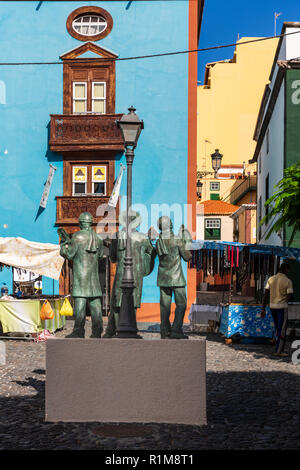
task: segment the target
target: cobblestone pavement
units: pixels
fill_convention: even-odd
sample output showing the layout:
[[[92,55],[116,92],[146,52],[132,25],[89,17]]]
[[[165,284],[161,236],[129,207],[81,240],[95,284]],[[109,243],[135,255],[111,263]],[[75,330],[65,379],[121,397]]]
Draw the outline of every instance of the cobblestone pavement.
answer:
[[[295,449],[300,447],[300,365],[293,365],[290,358],[279,359],[271,355],[274,347],[267,345],[247,345],[237,344],[225,345],[223,339],[215,334],[207,334],[207,389],[208,425],[202,427],[182,425],[132,424],[118,424],[90,423],[84,424],[62,423],[44,423],[45,347],[45,343],[39,343],[9,340],[5,341],[7,361],[6,365],[0,366],[0,449],[94,449],[117,450],[121,449],[172,450],[225,449]],[[70,332],[72,324],[69,320],[66,329],[56,334],[61,337]],[[147,337],[157,337],[157,333],[143,333]],[[191,335],[189,340],[198,340],[199,336]]]

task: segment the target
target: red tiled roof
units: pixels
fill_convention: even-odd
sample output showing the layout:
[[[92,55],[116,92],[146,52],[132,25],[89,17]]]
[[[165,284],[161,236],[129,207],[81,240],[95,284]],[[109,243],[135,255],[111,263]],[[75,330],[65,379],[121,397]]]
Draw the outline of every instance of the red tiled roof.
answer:
[[[236,211],[239,207],[240,206],[230,204],[226,202],[219,200],[207,200],[202,202],[197,205],[197,214],[203,214],[203,211],[205,215],[209,214],[214,215],[229,215]]]

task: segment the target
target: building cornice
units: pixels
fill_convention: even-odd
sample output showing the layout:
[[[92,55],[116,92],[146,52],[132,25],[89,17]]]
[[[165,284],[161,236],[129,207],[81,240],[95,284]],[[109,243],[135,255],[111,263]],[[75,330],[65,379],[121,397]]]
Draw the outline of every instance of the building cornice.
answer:
[[[282,28],[281,32],[281,36],[279,40],[275,55],[274,57],[274,61],[271,70],[269,79],[271,82],[275,71],[276,64],[278,60],[279,54],[282,44],[283,40],[285,36],[282,35],[284,35],[287,28],[300,28],[300,22],[284,22]]]
[[[236,218],[246,210],[256,210],[257,205],[254,203],[250,204],[244,204],[238,208],[235,212],[230,215],[231,218]]]

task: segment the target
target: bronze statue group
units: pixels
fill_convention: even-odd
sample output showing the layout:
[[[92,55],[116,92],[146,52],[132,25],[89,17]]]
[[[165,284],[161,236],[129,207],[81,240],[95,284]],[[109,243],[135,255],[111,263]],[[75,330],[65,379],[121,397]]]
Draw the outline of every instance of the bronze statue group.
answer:
[[[103,327],[101,298],[102,294],[99,277],[98,261],[103,257],[103,244],[109,247],[109,254],[111,262],[116,263],[116,271],[111,296],[110,312],[107,327],[102,338],[112,338],[116,336],[122,299],[122,290],[121,285],[123,274],[126,249],[126,215],[123,211],[120,215],[120,222],[123,227],[112,239],[104,239],[93,230],[93,216],[89,213],[84,211],[79,217],[79,224],[80,230],[70,238],[62,229],[58,230],[61,240],[61,256],[73,262],[73,275],[72,296],[74,300],[74,312],[75,322],[73,332],[66,337],[73,338],[84,338],[85,331],[86,308],[88,303],[92,322],[92,331],[91,338],[101,338]],[[141,218],[139,213],[132,211],[130,218],[132,255],[133,259],[134,292],[134,302],[135,312],[141,305],[143,278],[153,272],[156,256],[159,262],[158,268],[157,285],[160,289],[160,334],[162,339],[187,339],[183,332],[183,321],[187,303],[186,292],[186,282],[182,268],[181,260],[188,261],[191,257],[191,253],[187,248],[187,243],[191,240],[188,232],[182,225],[178,235],[174,234],[171,219],[167,216],[161,216],[158,220],[157,225],[160,233],[155,243],[146,235],[136,230],[141,224]],[[176,306],[174,321],[172,326],[170,322],[171,304],[173,294]]]

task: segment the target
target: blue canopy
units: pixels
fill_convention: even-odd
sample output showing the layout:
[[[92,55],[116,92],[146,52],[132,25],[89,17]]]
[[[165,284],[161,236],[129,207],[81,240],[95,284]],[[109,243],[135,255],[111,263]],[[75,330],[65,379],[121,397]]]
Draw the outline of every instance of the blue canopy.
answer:
[[[296,248],[285,247],[269,245],[265,245],[249,244],[237,242],[217,241],[204,241],[198,240],[192,242],[190,246],[190,250],[199,250],[203,249],[210,250],[215,250],[224,251],[225,246],[234,246],[239,247],[242,251],[244,247],[249,247],[251,253],[271,255],[279,256],[283,258],[287,258],[296,260],[300,263],[300,249]]]

